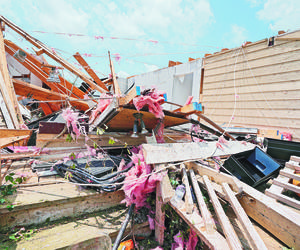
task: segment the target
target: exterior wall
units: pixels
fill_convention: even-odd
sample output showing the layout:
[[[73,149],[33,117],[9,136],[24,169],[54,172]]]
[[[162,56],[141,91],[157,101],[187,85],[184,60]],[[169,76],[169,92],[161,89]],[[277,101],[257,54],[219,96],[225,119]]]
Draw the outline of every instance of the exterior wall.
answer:
[[[202,102],[205,108],[205,114],[215,122],[225,127],[228,126],[251,127],[263,129],[274,129],[286,132],[291,132],[294,140],[300,141],[300,31],[295,32],[275,37],[275,42],[273,46],[268,46],[268,39],[262,40],[248,45],[212,55],[203,59],[204,69],[203,98]]]
[[[147,88],[156,87],[158,90],[167,92],[167,101],[182,105],[186,102],[187,98],[192,95],[194,97],[193,101],[199,101],[200,83],[201,75],[202,59],[192,61],[182,64],[171,67],[165,68],[135,76],[128,79],[128,85],[129,87],[133,81],[137,86],[141,86],[143,88]],[[167,109],[173,109],[178,108],[177,106],[167,105],[165,103],[164,108]]]

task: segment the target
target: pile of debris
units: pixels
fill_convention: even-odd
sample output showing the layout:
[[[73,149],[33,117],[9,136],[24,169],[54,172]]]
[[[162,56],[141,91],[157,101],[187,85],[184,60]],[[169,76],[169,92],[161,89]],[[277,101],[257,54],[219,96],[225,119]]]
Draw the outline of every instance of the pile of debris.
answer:
[[[299,194],[299,156],[300,148],[299,143],[272,139],[258,140],[256,134],[239,134],[229,133],[204,115],[203,105],[189,98],[185,104],[173,110],[163,110],[163,104],[168,103],[166,94],[156,89],[144,89],[134,84],[128,89],[121,91],[110,55],[109,60],[111,78],[100,79],[78,52],[74,56],[86,71],[88,76],[58,55],[55,51],[33,37],[1,15],[0,48],[1,73],[0,78],[1,130],[0,134],[1,162],[0,176],[1,194],[0,221],[2,230],[59,219],[53,212],[47,212],[50,217],[33,218],[36,211],[33,205],[17,203],[23,192],[30,192],[29,187],[44,188],[58,186],[54,196],[61,196],[56,204],[60,203],[62,216],[73,216],[65,211],[64,203],[69,202],[59,190],[71,183],[88,193],[72,197],[78,216],[122,203],[130,208],[113,247],[117,250],[133,213],[147,207],[150,230],[155,230],[155,240],[163,247],[166,232],[165,208],[168,203],[190,228],[189,240],[183,239],[182,232],[174,232],[174,242],[171,249],[195,249],[199,239],[207,247],[213,249],[241,249],[247,247],[255,249],[267,249],[268,242],[264,241],[252,225],[249,217],[289,247],[299,248],[300,213],[300,200],[282,193],[286,189]],[[2,30],[7,26],[35,46],[36,55],[30,54],[12,42],[3,38]],[[228,202],[234,211],[244,234],[245,242],[237,235],[222,206],[218,197],[224,202]],[[80,87],[75,86],[58,73],[63,70],[67,70],[83,81]],[[89,201],[78,203],[79,196],[91,200],[93,195],[109,200],[107,204],[101,204],[89,205]],[[154,192],[156,196],[154,212],[147,201]],[[30,214],[31,221],[24,219],[21,206]],[[43,54],[60,65],[49,65]],[[208,204],[212,204],[217,218],[214,220]],[[258,190],[270,185],[265,195]],[[275,199],[294,208],[278,203]],[[176,174],[176,180],[168,178]]]

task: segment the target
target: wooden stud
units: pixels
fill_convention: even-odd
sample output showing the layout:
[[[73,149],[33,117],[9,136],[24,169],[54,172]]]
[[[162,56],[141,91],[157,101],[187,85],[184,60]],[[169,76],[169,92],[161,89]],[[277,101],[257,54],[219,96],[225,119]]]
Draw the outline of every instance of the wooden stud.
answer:
[[[73,56],[86,71],[100,87],[107,91],[108,91],[107,87],[106,86],[97,75],[94,71],[88,64],[82,56],[77,52],[74,56],[73,54]]]
[[[106,91],[96,84],[93,81],[67,61],[54,52],[44,44],[38,40],[39,39],[34,38],[16,25],[4,17],[0,15],[0,20],[2,21],[8,26],[23,37],[28,41],[39,49],[44,49],[44,53],[60,64],[71,72],[76,75],[88,84],[89,84],[91,88],[97,90],[101,93]]]
[[[210,181],[206,175],[203,176],[204,183],[206,187],[211,201],[220,223],[224,233],[226,237],[226,239],[229,245],[232,250],[241,249],[242,249],[242,246],[230,222],[224,211],[212,186]]]
[[[113,63],[111,59],[110,52],[108,52],[109,56],[110,66],[111,72],[113,83],[114,88],[114,92],[116,95],[120,95],[122,94],[117,81],[116,75],[114,70],[114,66]]]
[[[280,175],[283,176],[287,177],[291,179],[293,179],[299,181],[300,181],[300,175],[298,174],[294,174],[294,172],[291,168],[290,170],[292,171],[288,171],[288,169],[284,169],[280,170]]]
[[[32,98],[38,100],[43,101],[54,100],[58,101],[57,103],[69,101],[71,105],[77,108],[77,109],[85,111],[85,110],[89,109],[89,106],[86,101],[77,100],[74,98],[67,96],[69,95],[62,94],[43,88],[25,82],[20,80],[14,79],[12,79],[15,89],[17,95],[25,96],[25,97],[30,95]]]
[[[263,241],[254,228],[250,220],[231,189],[228,184],[229,183],[223,183],[222,186],[225,193],[229,202],[242,226],[245,231],[245,232],[249,239],[250,243],[253,248],[253,249],[260,250],[267,250],[267,248],[264,243]]]
[[[186,213],[188,214],[192,214],[194,206],[193,200],[191,192],[191,190],[187,174],[184,164],[181,164],[180,167],[182,171],[182,181],[185,186],[185,203]]]
[[[288,183],[283,182],[283,181],[276,179],[275,180],[274,178],[273,183],[272,185],[276,185],[281,187],[287,190],[294,191],[292,192],[299,193],[300,195],[300,186],[298,186]]]
[[[209,234],[205,228],[205,226],[203,220],[199,214],[195,209],[192,214],[187,214],[184,207],[179,208],[176,203],[171,200],[170,203],[172,207],[178,214],[189,226],[191,228],[194,230],[201,240],[201,241],[205,243],[209,249],[221,250],[225,250],[230,249],[228,244],[225,238],[216,230],[213,233]]]
[[[211,234],[212,233],[215,231],[215,224],[211,214],[208,209],[205,202],[196,178],[194,171],[191,168],[189,171],[192,182],[193,187],[201,213],[201,215],[204,221],[205,226],[207,233]]]
[[[163,175],[162,179],[159,184],[160,184],[161,195],[163,204],[165,204],[170,201],[173,196],[174,196],[175,192],[171,185],[168,175],[166,170],[163,170]],[[158,165],[155,169],[160,170],[166,167],[165,166],[164,164],[160,164],[162,165]]]
[[[162,246],[164,242],[164,231],[165,217],[165,213],[163,209],[163,202],[161,190],[161,184],[158,182],[156,186],[156,204],[155,223],[155,238],[158,243]],[[159,167],[160,166],[157,166],[157,170]]]

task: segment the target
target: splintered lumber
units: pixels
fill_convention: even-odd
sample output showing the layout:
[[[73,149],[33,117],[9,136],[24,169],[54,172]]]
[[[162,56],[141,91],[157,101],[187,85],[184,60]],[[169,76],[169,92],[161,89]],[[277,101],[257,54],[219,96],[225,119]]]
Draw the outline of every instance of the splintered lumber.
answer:
[[[193,210],[194,205],[192,196],[190,187],[186,170],[184,164],[181,164],[180,167],[182,169],[183,183],[185,186],[185,204],[186,212],[187,214],[191,214]]]
[[[206,229],[209,234],[214,232],[215,230],[215,224],[213,220],[212,216],[207,207],[205,202],[201,191],[197,181],[196,178],[194,171],[191,168],[189,171],[192,182],[193,187],[197,200],[205,226]]]
[[[163,203],[164,204],[165,204],[170,201],[173,196],[174,196],[175,192],[171,185],[168,175],[166,170],[165,169],[162,179],[159,183],[159,185],[161,192],[161,196]],[[165,168],[165,165],[163,164],[159,165],[155,168],[158,170]]]
[[[171,199],[170,204],[172,207],[185,222],[194,230],[201,240],[202,241],[207,245],[209,249],[224,250],[230,249],[226,240],[220,233],[216,230],[212,233],[209,234],[205,228],[205,226],[202,218],[196,210],[195,211],[194,209],[192,214],[187,214],[184,207],[180,208],[176,206],[176,202],[172,201]]]
[[[165,212],[163,208],[164,203],[162,197],[161,181],[156,184],[156,203],[155,222],[155,238],[159,245],[163,245],[164,239],[164,234],[165,226],[164,228],[165,220]],[[156,170],[160,170],[159,169],[164,166],[156,166]]]
[[[265,190],[265,194],[275,199],[291,206],[295,208],[300,209],[300,201],[283,194],[282,193],[286,190],[290,190],[297,193],[300,193],[300,187],[289,183],[291,174],[292,175],[294,175],[295,167],[299,167],[299,163],[291,160],[285,164],[285,169],[281,170],[279,176],[275,179],[274,179],[272,184],[271,187]]]
[[[54,91],[60,93],[66,94],[72,97],[78,98],[82,98],[83,100],[85,93],[68,81],[59,75],[58,76],[60,80],[60,83],[55,83],[46,81],[48,80],[49,74],[51,70],[49,67],[45,67],[45,65],[32,55],[31,55],[12,42],[8,40],[4,39],[5,44],[5,48],[6,52],[19,62],[33,74],[48,86]],[[12,56],[19,50],[26,54],[26,58],[23,62],[14,57]]]
[[[126,105],[133,100],[133,98],[139,95],[140,95],[140,87],[138,86],[134,86],[136,87],[133,87],[125,97],[120,97],[119,100],[119,105],[122,106]]]
[[[22,136],[16,136],[12,137],[0,138],[0,148],[3,148],[11,145],[18,144],[22,145],[23,147],[24,143],[21,142],[21,141],[29,139],[29,135],[26,135]]]
[[[179,113],[183,113],[185,115],[189,115],[197,113],[202,113],[202,107],[201,103],[194,102],[190,104],[189,104],[172,111],[173,112]]]
[[[5,127],[9,129],[13,129],[14,128],[14,124],[11,117],[9,112],[8,107],[7,107],[2,94],[0,90],[0,115],[2,114],[3,119],[4,117],[5,124],[6,126]]]
[[[211,125],[217,129],[222,133],[234,141],[237,140],[233,137],[228,133],[221,127],[204,115],[205,114],[198,113],[195,114],[200,118],[204,120]]]
[[[228,141],[227,145],[221,146],[224,148],[220,148],[217,146],[217,142],[181,143],[169,144],[142,144],[143,151],[145,158],[146,164],[154,164],[171,162],[182,161],[194,160],[199,159],[203,159],[215,156],[221,156],[234,154],[248,150],[252,150],[255,146],[254,144],[248,143],[244,145],[238,141]]]
[[[254,228],[250,220],[231,189],[228,184],[229,183],[223,183],[222,186],[225,193],[228,199],[228,200],[232,207],[248,237],[251,245],[253,249],[260,250],[267,249],[263,241]]]
[[[242,246],[231,224],[222,207],[214,190],[212,186],[210,181],[206,175],[204,175],[203,178],[204,183],[206,187],[211,201],[220,223],[224,233],[226,237],[226,239],[229,245],[232,250],[238,249],[242,249]]]
[[[39,49],[42,49],[42,51],[54,60],[59,63],[64,67],[87,83],[93,89],[97,90],[101,93],[107,91],[96,84],[82,72],[75,67],[67,61],[61,57],[50,48],[47,47],[47,46],[37,39],[33,37],[27,33],[19,27],[4,17],[0,15],[0,21],[2,21],[12,29],[23,37],[28,41]]]
[[[111,59],[110,52],[108,52],[109,56],[110,64],[111,73],[113,82],[114,92],[116,95],[120,95],[122,94],[118,84],[115,72],[113,63]]]
[[[0,88],[4,102],[8,110],[11,117],[12,123],[13,121],[14,128],[19,129],[21,124],[25,123],[24,122],[22,118],[21,112],[20,112],[17,100],[11,80],[9,74],[7,66],[7,62],[6,58],[4,42],[2,31],[1,29],[0,32]]]
[[[84,111],[88,109],[89,109],[89,105],[84,101],[77,100],[74,98],[67,95],[58,93],[53,91],[30,84],[20,80],[15,79],[11,80],[13,81],[15,89],[17,95],[26,96],[31,96],[31,98],[42,101],[46,101],[53,100],[60,102],[64,102],[68,101],[71,105],[80,110]]]
[[[242,192],[240,185],[240,182],[236,177],[232,176],[222,173],[220,173],[214,169],[198,163],[194,162],[189,162],[185,164],[187,165],[187,167],[192,169],[197,173],[202,176],[207,175],[211,180],[220,185],[225,182],[230,184],[230,186],[232,189],[234,191],[238,193]]]
[[[273,198],[269,197],[246,184],[229,175],[227,175],[232,181],[227,183],[238,182],[238,186],[243,190],[242,195],[238,195],[237,197],[240,203],[248,216],[250,217],[263,227],[264,229],[268,231],[283,242],[290,247],[295,249],[299,249],[300,243],[300,213],[296,212],[290,208],[279,203]],[[217,183],[218,180],[221,181],[223,177],[219,178],[217,177],[221,174],[217,171],[213,169],[205,174],[214,179]],[[225,195],[222,196],[226,199],[228,198]],[[237,191],[233,189],[235,192]]]
[[[78,52],[74,55],[73,56],[86,71],[100,87],[107,91],[108,91],[107,87],[106,86],[97,75],[94,71],[88,64],[82,56]]]

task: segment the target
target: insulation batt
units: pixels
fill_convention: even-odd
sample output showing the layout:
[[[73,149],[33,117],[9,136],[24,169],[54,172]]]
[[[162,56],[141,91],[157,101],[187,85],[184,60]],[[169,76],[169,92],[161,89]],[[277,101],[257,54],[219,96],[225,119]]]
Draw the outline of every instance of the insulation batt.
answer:
[[[157,181],[161,181],[162,177],[163,177],[161,173],[148,175],[152,172],[151,166],[145,163],[144,157],[141,148],[138,153],[134,154],[131,158],[132,160],[128,165],[129,168],[132,164],[134,166],[126,173],[126,177],[124,183],[123,189],[125,194],[125,198],[121,203],[126,203],[126,207],[132,205],[134,202],[137,210],[147,205],[146,200],[149,194],[155,191]]]
[[[68,109],[63,110],[62,115],[62,117],[66,120],[69,131],[71,130],[71,126],[72,127],[72,131],[75,133],[75,137],[73,133],[71,133],[72,138],[77,140],[77,139],[80,135],[81,134],[79,128],[78,117],[79,119],[79,114],[78,112],[74,112],[71,108],[66,108]]]
[[[111,102],[113,100],[111,99],[99,99],[99,101],[97,105],[96,109],[93,110],[89,122],[91,124],[97,116],[99,114],[103,112]],[[101,98],[107,98],[111,97],[112,99],[112,96],[105,94],[102,93],[100,97]]]
[[[147,105],[149,109],[149,113],[150,112],[154,114],[156,118],[161,118],[161,120],[164,116],[163,110],[161,106],[161,103],[162,105],[164,101],[164,97],[160,96],[163,95],[155,89],[154,90],[147,94],[148,95],[143,95],[136,97],[133,99],[133,103],[135,107],[138,111],[142,109],[143,107]]]

